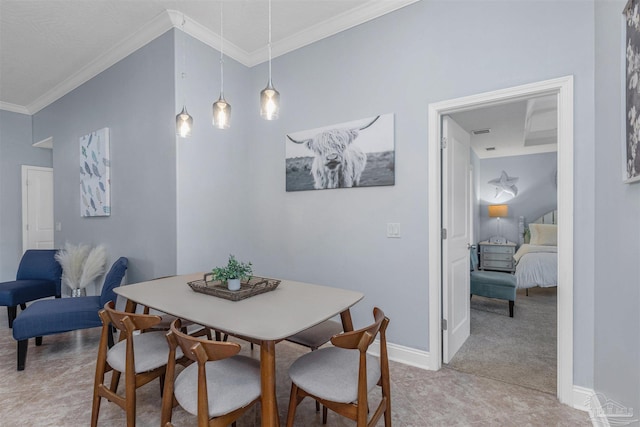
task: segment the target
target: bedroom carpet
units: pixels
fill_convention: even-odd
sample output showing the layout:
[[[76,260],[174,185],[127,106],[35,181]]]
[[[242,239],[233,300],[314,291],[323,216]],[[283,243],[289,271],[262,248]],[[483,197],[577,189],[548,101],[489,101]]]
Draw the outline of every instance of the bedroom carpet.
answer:
[[[514,310],[514,318],[508,317],[508,303],[505,301],[475,296],[471,299],[471,335],[447,366],[456,370],[521,386],[556,395],[556,341],[557,333],[556,322],[556,288],[530,288],[528,298],[523,290],[518,290]]]

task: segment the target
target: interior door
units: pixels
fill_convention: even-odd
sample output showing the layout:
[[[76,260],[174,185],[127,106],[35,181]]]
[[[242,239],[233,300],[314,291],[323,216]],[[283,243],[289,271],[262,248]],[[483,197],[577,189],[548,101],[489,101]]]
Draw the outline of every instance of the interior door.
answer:
[[[442,249],[442,313],[446,329],[443,324],[443,362],[448,363],[470,335],[470,256],[469,251],[471,240],[470,218],[471,214],[470,191],[470,135],[448,116],[444,116],[442,126],[443,145],[442,154],[442,219],[443,229]]]
[[[53,169],[40,167],[28,166],[23,166],[22,171],[23,225],[23,250],[32,249],[52,249],[54,245],[53,183]]]

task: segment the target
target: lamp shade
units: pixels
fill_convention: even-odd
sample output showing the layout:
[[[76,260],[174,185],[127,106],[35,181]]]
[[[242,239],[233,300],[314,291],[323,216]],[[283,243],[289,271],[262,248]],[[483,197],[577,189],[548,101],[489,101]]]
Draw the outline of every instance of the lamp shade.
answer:
[[[508,214],[508,205],[504,204],[500,205],[489,205],[488,207],[488,211],[489,217],[493,218],[500,217],[506,217]]]

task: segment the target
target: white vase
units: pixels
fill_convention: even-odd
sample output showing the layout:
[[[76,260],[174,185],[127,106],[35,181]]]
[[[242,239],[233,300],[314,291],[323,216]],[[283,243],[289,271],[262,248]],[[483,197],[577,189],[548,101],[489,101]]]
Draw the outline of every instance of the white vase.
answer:
[[[71,290],[71,297],[77,297],[86,296],[86,288],[75,288]]]
[[[240,279],[230,279],[228,280],[227,281],[227,286],[229,290],[234,291],[240,290]]]

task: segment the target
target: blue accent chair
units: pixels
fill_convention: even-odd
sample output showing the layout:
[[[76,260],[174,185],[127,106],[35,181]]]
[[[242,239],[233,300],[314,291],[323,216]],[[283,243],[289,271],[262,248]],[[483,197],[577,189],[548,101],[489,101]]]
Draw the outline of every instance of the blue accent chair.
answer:
[[[26,359],[29,338],[36,338],[36,346],[42,345],[42,336],[61,333],[85,328],[101,327],[102,323],[98,313],[108,301],[116,301],[116,295],[113,289],[120,285],[128,266],[128,259],[122,256],[112,266],[107,274],[102,288],[101,295],[37,301],[26,308],[15,320],[13,328],[13,336],[17,343],[17,371],[24,370]]]
[[[475,249],[471,251],[471,264],[472,270],[470,273],[470,292],[471,296],[476,295],[490,298],[506,300],[509,304],[509,316],[514,317],[514,306],[516,298],[516,290],[517,280],[513,274],[495,271],[480,271],[476,270],[477,266],[477,253]]]
[[[22,310],[26,310],[26,303],[32,301],[53,296],[61,298],[61,284],[62,268],[55,258],[56,249],[32,249],[26,251],[21,259],[15,281],[11,281],[0,283],[0,306],[7,306],[9,328],[11,328],[17,315],[18,304]]]

